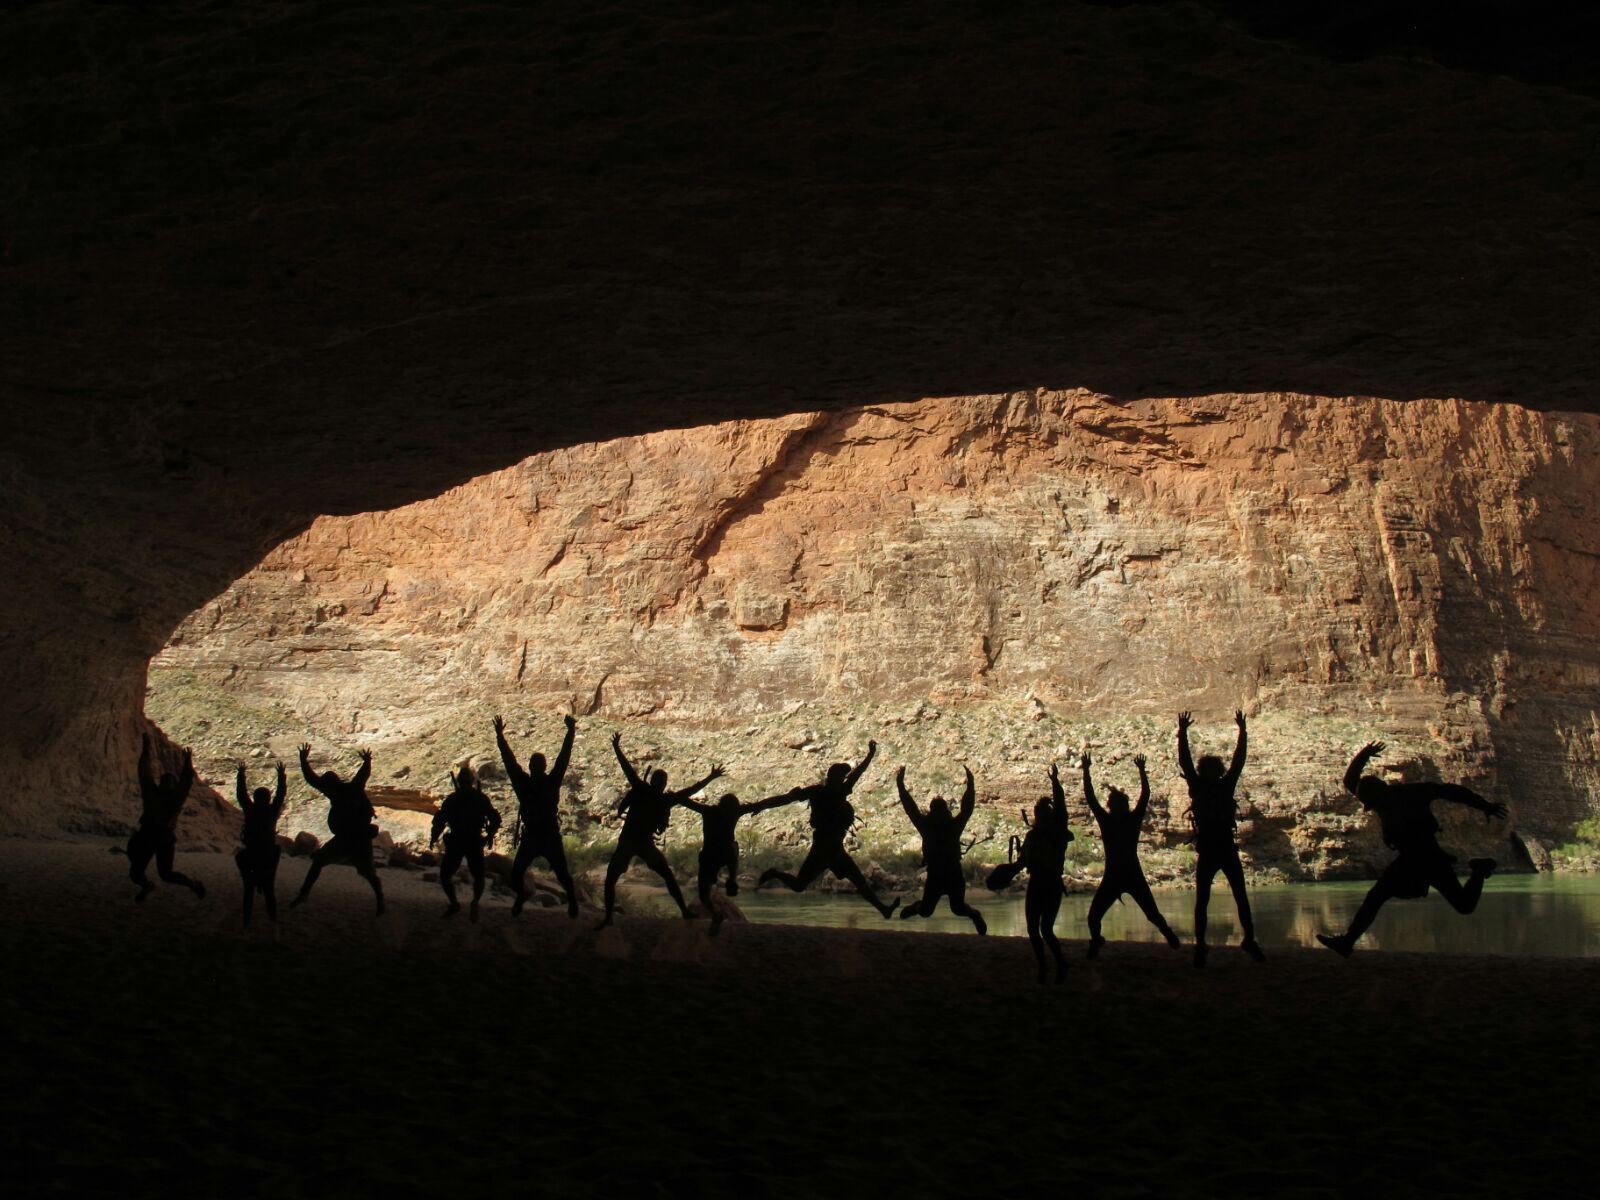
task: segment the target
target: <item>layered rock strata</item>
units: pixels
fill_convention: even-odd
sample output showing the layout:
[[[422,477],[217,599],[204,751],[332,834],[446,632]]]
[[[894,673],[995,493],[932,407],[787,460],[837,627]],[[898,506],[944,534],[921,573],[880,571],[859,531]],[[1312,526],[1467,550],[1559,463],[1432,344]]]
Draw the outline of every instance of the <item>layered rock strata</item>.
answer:
[[[1600,419],[1473,403],[1246,395],[1118,403],[1090,393],[1038,390],[728,423],[549,452],[401,510],[319,520],[183,623],[152,666],[149,713],[219,772],[234,755],[289,754],[302,736],[330,749],[372,745],[388,783],[433,788],[456,761],[494,762],[488,717],[500,711],[552,751],[561,711],[586,718],[574,772],[577,838],[606,840],[602,816],[619,783],[604,736],[614,729],[683,772],[725,760],[732,785],[748,796],[785,789],[877,737],[885,762],[862,786],[867,840],[887,853],[909,848],[894,813],[890,767],[905,760],[918,794],[955,787],[963,758],[978,771],[985,807],[979,824],[1001,846],[1050,761],[1092,746],[1115,784],[1134,784],[1127,756],[1143,750],[1155,766],[1154,841],[1182,842],[1186,801],[1171,760],[1171,714],[1193,708],[1205,747],[1226,753],[1234,706],[1255,718],[1244,789],[1245,844],[1257,863],[1302,876],[1367,870],[1385,857],[1372,826],[1338,787],[1344,762],[1364,739],[1387,738],[1391,773],[1462,780],[1507,801],[1520,835],[1558,841],[1594,809],[1600,775],[1600,523],[1588,469],[1600,450]],[[756,840],[793,841],[801,818],[790,811],[759,823]],[[1449,836],[1469,850],[1506,834],[1451,818]]]

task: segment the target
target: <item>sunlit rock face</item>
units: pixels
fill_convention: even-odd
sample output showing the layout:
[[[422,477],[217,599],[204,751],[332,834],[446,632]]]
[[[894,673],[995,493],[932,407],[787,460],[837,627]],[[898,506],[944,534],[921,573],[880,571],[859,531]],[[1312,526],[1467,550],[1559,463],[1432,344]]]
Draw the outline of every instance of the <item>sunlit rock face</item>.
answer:
[[[1237,395],[1115,403],[1087,392],[1035,392],[947,399],[666,432],[541,454],[428,501],[385,513],[320,519],[182,624],[152,667],[150,714],[218,759],[321,737],[331,749],[371,743],[391,773],[428,787],[454,761],[493,758],[488,716],[501,710],[548,742],[560,711],[728,764],[749,794],[783,789],[874,737],[932,787],[972,761],[985,799],[1005,814],[1038,792],[1045,764],[1090,745],[1123,787],[1133,785],[1130,753],[1152,757],[1157,840],[1186,828],[1171,748],[1171,715],[1193,708],[1205,748],[1226,752],[1235,706],[1254,717],[1244,839],[1261,863],[1311,875],[1368,867],[1383,857],[1372,829],[1338,787],[1345,760],[1364,739],[1386,737],[1399,776],[1458,778],[1507,801],[1524,836],[1558,838],[1594,807],[1600,752],[1597,718],[1600,510],[1585,468],[1600,450],[1598,419],[1460,402]],[[599,807],[614,791],[604,737],[593,731],[579,752],[578,799]],[[1495,837],[1455,824],[1458,845]],[[888,768],[873,783],[887,803]]]

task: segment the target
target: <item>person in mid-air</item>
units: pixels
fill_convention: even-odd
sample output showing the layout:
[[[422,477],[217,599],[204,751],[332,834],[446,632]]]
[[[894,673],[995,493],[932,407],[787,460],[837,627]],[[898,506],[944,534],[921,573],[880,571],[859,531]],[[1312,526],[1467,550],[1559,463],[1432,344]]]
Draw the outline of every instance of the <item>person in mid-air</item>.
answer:
[[[137,770],[141,793],[142,809],[140,820],[126,847],[131,879],[139,888],[135,901],[143,902],[154,888],[146,873],[150,860],[154,858],[159,879],[163,882],[188,888],[201,900],[207,895],[204,884],[175,870],[176,826],[181,811],[196,777],[190,751],[185,749],[180,774],[176,777],[165,771],[157,781],[151,768],[151,743],[147,733],[143,738]]]
[[[940,897],[946,897],[952,914],[969,918],[979,936],[987,933],[987,924],[980,911],[966,903],[961,838],[975,808],[975,781],[970,768],[964,767],[965,787],[957,814],[952,814],[943,796],[934,796],[927,814],[921,812],[904,782],[905,770],[903,766],[897,769],[895,780],[901,805],[921,837],[926,879],[922,898],[902,908],[901,919],[917,916],[931,917]]]
[[[1087,923],[1090,934],[1088,958],[1096,958],[1105,941],[1101,931],[1104,916],[1113,903],[1125,895],[1132,897],[1146,917],[1175,950],[1181,945],[1179,939],[1159,911],[1138,857],[1138,841],[1151,794],[1144,755],[1137,755],[1133,760],[1140,777],[1141,792],[1138,802],[1131,807],[1126,793],[1114,787],[1110,790],[1105,808],[1098,803],[1091,776],[1091,757],[1086,751],[1080,759],[1085,799],[1100,829],[1104,853],[1103,877],[1089,908]]]
[[[576,720],[570,715],[564,717],[566,733],[554,764],[548,769],[542,753],[531,754],[526,771],[520,766],[504,734],[504,719],[497,715],[494,720],[496,738],[504,766],[520,805],[514,829],[515,854],[509,881],[515,893],[511,915],[520,916],[528,896],[525,884],[527,870],[536,858],[544,857],[566,895],[569,917],[576,917],[578,912],[577,893],[568,865],[559,822],[560,791],[571,757],[576,728]]]
[[[1344,935],[1317,934],[1319,942],[1348,959],[1361,935],[1369,928],[1383,904],[1390,899],[1420,899],[1433,887],[1460,914],[1474,912],[1486,882],[1496,865],[1492,858],[1469,859],[1469,876],[1464,884],[1455,876],[1454,859],[1438,845],[1439,824],[1430,807],[1435,800],[1456,803],[1483,813],[1485,821],[1508,816],[1505,804],[1489,801],[1464,786],[1440,783],[1391,783],[1363,773],[1369,761],[1384,750],[1383,742],[1371,742],[1361,748],[1350,763],[1342,783],[1366,810],[1378,814],[1384,841],[1397,855],[1368,892]]]
[[[309,870],[291,907],[305,902],[325,865],[338,861],[350,864],[374,891],[377,916],[384,913],[383,889],[374,866],[372,843],[377,833],[374,810],[364,788],[371,772],[372,756],[370,750],[358,750],[361,765],[348,782],[331,770],[318,774],[312,771],[309,762],[310,745],[299,746],[299,759],[303,777],[307,784],[328,798],[330,805],[327,821],[332,837],[312,854]]]
[[[1068,844],[1075,839],[1069,826],[1064,794],[1056,764],[1049,768],[1051,795],[1039,798],[1035,804],[1031,823],[1023,816],[1028,830],[1018,847],[1016,837],[1012,839],[1016,857],[992,871],[986,885],[999,892],[1007,887],[1022,870],[1027,870],[1029,878],[1025,896],[1025,916],[1030,944],[1038,967],[1038,980],[1042,985],[1047,979],[1045,947],[1049,947],[1055,963],[1055,979],[1058,984],[1065,978],[1067,964],[1054,928],[1064,890],[1063,875]]]
[[[1187,711],[1178,717],[1178,758],[1191,798],[1189,813],[1194,828],[1197,851],[1194,966],[1203,967],[1207,958],[1206,927],[1212,881],[1220,870],[1232,890],[1243,935],[1241,948],[1257,962],[1264,962],[1265,955],[1256,940],[1243,869],[1236,842],[1237,805],[1235,791],[1245,762],[1247,749],[1247,722],[1242,710],[1235,713],[1238,736],[1231,764],[1225,768],[1220,758],[1209,755],[1202,757],[1197,768],[1191,757],[1187,733],[1193,718]]]
[[[282,762],[276,763],[276,789],[272,794],[265,788],[256,788],[253,795],[248,792],[245,765],[238,765],[236,780],[236,798],[244,817],[241,835],[241,846],[234,856],[243,884],[243,922],[246,927],[251,923],[254,894],[261,892],[268,919],[276,921],[275,876],[282,853],[277,841],[277,824],[286,800],[286,773]]]

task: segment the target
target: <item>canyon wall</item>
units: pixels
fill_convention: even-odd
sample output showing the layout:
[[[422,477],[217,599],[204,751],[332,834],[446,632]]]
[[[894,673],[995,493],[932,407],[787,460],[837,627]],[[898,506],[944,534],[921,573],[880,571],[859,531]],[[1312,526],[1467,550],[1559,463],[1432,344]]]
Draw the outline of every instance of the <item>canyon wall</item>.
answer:
[[[450,764],[493,761],[489,716],[505,711],[515,735],[550,753],[562,711],[586,718],[574,772],[580,837],[605,838],[599,815],[618,787],[605,732],[686,772],[717,758],[747,797],[784,789],[878,739],[886,759],[863,786],[870,835],[893,848],[906,840],[893,826],[892,765],[905,761],[918,794],[955,785],[962,759],[978,770],[989,834],[1008,833],[1050,761],[1092,746],[1113,784],[1132,785],[1131,753],[1151,756],[1156,842],[1181,840],[1185,799],[1171,758],[1172,714],[1192,708],[1203,747],[1228,752],[1235,706],[1253,716],[1243,839],[1256,864],[1300,876],[1368,871],[1384,857],[1372,824],[1338,788],[1348,754],[1369,737],[1391,742],[1386,768],[1399,777],[1460,779],[1508,803],[1523,838],[1562,841],[1600,796],[1600,522],[1588,466],[1600,459],[1600,419],[1473,403],[1243,395],[1118,403],[1090,393],[1041,391],[935,400],[664,432],[542,454],[426,501],[384,513],[320,519],[184,622],[151,666],[148,712],[220,778],[234,758],[290,753],[306,737],[323,753],[370,744],[388,785],[438,789]],[[1473,818],[1446,822],[1461,847],[1505,838]],[[796,832],[792,813],[768,827],[779,843]]]

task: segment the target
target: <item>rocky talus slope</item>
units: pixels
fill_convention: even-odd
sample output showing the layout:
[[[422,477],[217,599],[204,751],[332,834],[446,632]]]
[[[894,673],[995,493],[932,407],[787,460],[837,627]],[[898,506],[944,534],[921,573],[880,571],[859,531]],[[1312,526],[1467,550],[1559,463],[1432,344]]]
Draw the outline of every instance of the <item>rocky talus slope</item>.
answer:
[[[980,777],[979,857],[1002,857],[1020,807],[1041,791],[1046,763],[1093,748],[1109,785],[1135,786],[1131,754],[1150,755],[1155,789],[1152,841],[1182,847],[1186,802],[1172,757],[1172,713],[1196,711],[1198,751],[1229,751],[1235,705],[1253,716],[1243,837],[1254,864],[1296,876],[1368,871],[1386,852],[1338,782],[1348,755],[1368,737],[1390,741],[1385,767],[1397,776],[1458,778],[1508,802],[1523,839],[1562,840],[1596,805],[1600,506],[1584,466],[1600,452],[1600,420],[1492,405],[1255,395],[1115,403],[1087,392],[1036,392],[947,399],[666,432],[542,454],[405,509],[318,521],[185,621],[151,667],[147,712],[223,780],[232,759],[284,755],[308,737],[327,755],[370,744],[385,785],[437,792],[451,764],[477,761],[501,796],[489,718],[503,711],[521,748],[553,751],[564,711],[584,719],[573,775],[573,838],[600,843],[619,783],[608,734],[685,776],[721,760],[746,798],[786,789],[877,738],[883,757],[860,791],[867,851],[884,859],[914,848],[893,800],[892,767],[905,761],[915,793],[953,792],[964,760]],[[790,809],[752,822],[750,841],[778,848],[799,838],[802,816]],[[1446,832],[1463,851],[1491,848],[1506,832],[1450,817]],[[420,831],[422,817],[384,809],[384,819],[402,838]],[[314,805],[296,820],[321,828]]]

